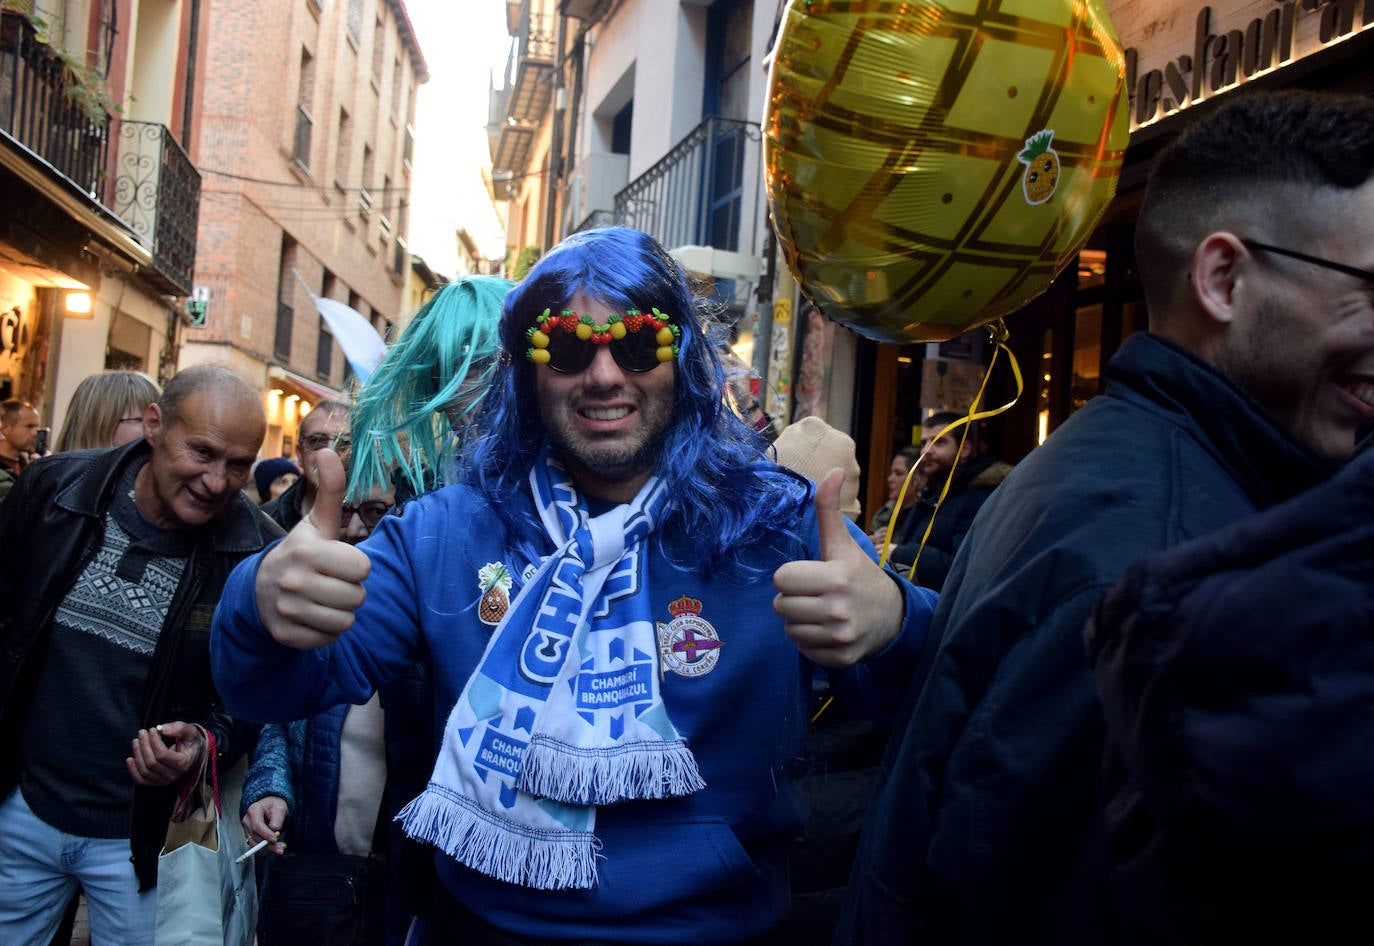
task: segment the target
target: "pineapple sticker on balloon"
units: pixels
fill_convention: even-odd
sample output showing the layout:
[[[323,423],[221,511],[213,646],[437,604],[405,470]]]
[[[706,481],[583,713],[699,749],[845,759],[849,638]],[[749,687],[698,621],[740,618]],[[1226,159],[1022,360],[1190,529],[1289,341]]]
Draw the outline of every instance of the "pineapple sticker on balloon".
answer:
[[[1024,149],[1017,156],[1019,161],[1027,166],[1022,179],[1023,194],[1030,205],[1041,205],[1051,199],[1056,190],[1060,171],[1060,162],[1058,154],[1052,147],[1053,131],[1045,128],[1026,140]]]

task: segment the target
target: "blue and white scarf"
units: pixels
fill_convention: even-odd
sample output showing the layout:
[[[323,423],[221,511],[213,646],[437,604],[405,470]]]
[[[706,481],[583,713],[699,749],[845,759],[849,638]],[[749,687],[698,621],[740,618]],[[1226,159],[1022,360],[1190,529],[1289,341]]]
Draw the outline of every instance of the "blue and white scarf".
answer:
[[[659,669],[652,611],[646,588],[647,537],[667,510],[666,488],[656,476],[648,480],[633,501],[593,518],[560,463],[544,448],[529,477],[541,521],[556,548],[513,601],[450,715],[434,773],[426,790],[398,815],[408,835],[433,845],[470,868],[503,881],[539,889],[590,888],[596,884],[595,806],[626,800],[684,796],[705,787],[689,748],[670,722],[659,693]]]

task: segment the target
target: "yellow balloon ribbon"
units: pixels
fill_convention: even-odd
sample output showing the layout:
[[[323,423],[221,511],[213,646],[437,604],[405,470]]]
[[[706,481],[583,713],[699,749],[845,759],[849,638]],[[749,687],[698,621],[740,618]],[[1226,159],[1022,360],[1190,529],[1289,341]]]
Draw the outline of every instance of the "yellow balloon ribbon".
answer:
[[[1002,319],[987,328],[995,347],[977,392],[971,403],[967,414],[945,426],[930,440],[908,472],[896,500],[894,510],[902,510],[907,490],[933,444],[948,433],[962,428],[960,442],[953,461],[944,481],[933,512],[924,532],[910,571],[914,581],[917,564],[951,485],[970,427],[974,422],[996,416],[1012,408],[1019,400],[1024,390],[1024,381],[1018,361],[1006,343],[1009,333]],[[997,407],[982,411],[978,409],[999,356],[1004,351],[1016,386],[1012,399]],[[892,546],[892,540],[899,515],[895,511],[888,524],[879,557],[879,565],[886,565]]]

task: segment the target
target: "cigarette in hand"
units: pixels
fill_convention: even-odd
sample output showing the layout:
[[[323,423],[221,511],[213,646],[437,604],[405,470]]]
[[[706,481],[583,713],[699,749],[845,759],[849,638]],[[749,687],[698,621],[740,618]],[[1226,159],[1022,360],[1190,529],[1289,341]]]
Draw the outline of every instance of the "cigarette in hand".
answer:
[[[235,863],[241,863],[251,857],[271,843],[270,839],[263,839],[247,850],[235,859]]]

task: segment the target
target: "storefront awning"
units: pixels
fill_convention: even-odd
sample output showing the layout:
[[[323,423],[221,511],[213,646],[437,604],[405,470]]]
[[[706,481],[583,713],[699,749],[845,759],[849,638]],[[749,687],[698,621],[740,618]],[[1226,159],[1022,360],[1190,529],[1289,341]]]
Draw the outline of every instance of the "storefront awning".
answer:
[[[272,386],[280,388],[286,395],[296,395],[314,405],[326,400],[349,400],[342,391],[322,384],[278,365],[270,365],[268,371],[268,379]]]

